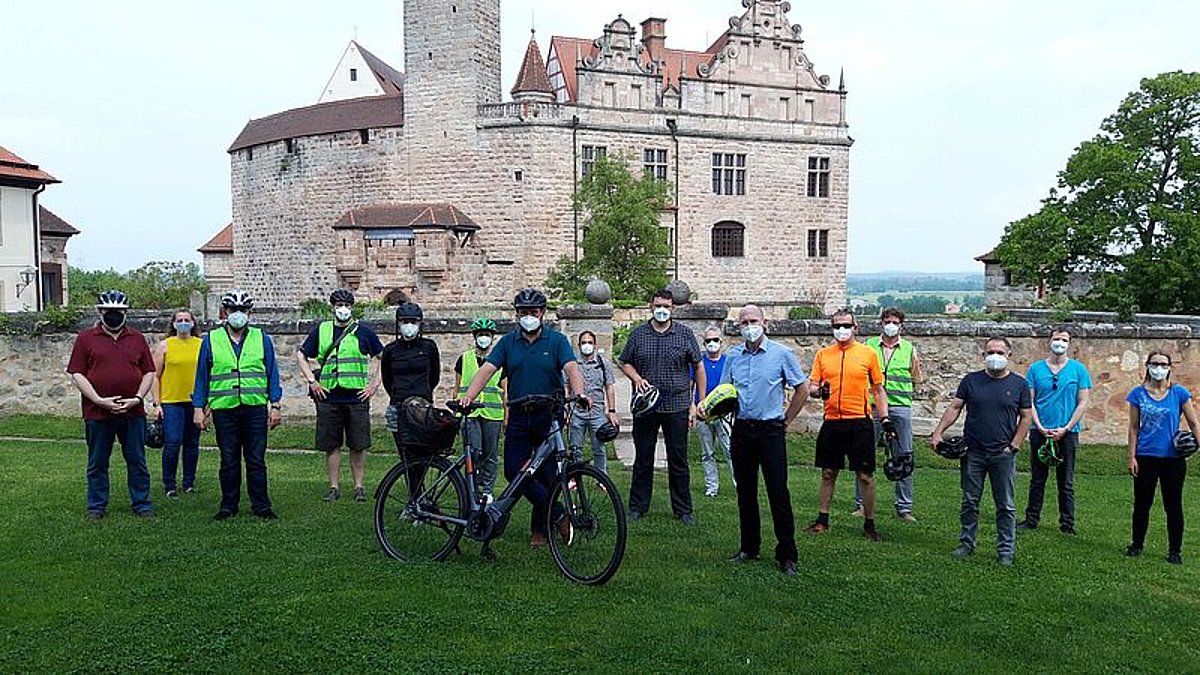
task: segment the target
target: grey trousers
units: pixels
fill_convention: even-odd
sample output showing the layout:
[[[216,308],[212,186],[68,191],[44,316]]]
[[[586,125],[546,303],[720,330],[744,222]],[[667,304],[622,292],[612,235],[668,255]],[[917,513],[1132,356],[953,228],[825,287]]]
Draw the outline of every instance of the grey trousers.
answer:
[[[571,417],[569,429],[569,445],[572,460],[579,462],[583,460],[583,452],[585,432],[590,437],[594,466],[606,474],[607,452],[606,444],[599,441],[596,437],[595,431],[608,421],[603,415],[598,415],[593,418],[585,418],[577,414]]]
[[[979,506],[985,478],[990,480],[996,512],[997,542],[997,554],[1003,557],[1012,557],[1015,547],[1016,508],[1014,495],[1015,489],[1016,461],[1014,455],[1006,451],[1002,453],[971,452],[961,461],[960,470],[963,497],[960,512],[962,530],[960,540],[963,546],[973,550],[976,544],[979,516]]]
[[[498,446],[502,423],[498,420],[491,420],[474,417],[469,417],[464,422],[462,429],[464,442],[476,449],[478,459],[477,474],[477,485],[479,490],[486,494],[493,494],[498,471]]]
[[[899,448],[900,453],[911,455],[913,450],[912,411],[911,407],[889,406],[889,416],[894,422],[898,436]],[[912,513],[913,509],[913,475],[894,483],[894,506],[897,514]],[[857,508],[862,508],[861,484],[855,480],[855,503]],[[877,443],[882,431],[876,418],[875,428]]]
[[[725,419],[697,421],[696,429],[702,449],[702,462],[706,495],[714,495],[718,493],[719,485],[719,476],[716,452],[719,448],[724,457],[726,467],[734,488],[736,488],[736,481],[734,477],[730,449],[730,422]]]
[[[1078,432],[1069,432],[1057,444],[1058,453],[1063,461],[1055,468],[1060,526],[1067,529],[1075,529],[1074,476]],[[1037,451],[1046,442],[1046,437],[1035,429],[1030,432],[1031,448],[1033,455],[1031,462],[1031,479],[1025,519],[1028,524],[1035,526],[1039,524],[1050,468],[1038,460],[1036,456]]]

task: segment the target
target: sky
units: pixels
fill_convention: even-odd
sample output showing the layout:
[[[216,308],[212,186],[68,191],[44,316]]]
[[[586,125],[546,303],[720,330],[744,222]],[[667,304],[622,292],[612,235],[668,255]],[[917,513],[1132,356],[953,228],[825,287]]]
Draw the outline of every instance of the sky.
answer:
[[[993,247],[1008,223],[1035,210],[1076,145],[1092,136],[1141,78],[1172,70],[1200,71],[1195,26],[1200,25],[1200,3],[1184,0],[844,0],[821,3],[793,0],[790,20],[803,26],[806,52],[818,71],[835,79],[844,67],[852,148],[848,271],[914,270],[933,272],[982,271],[973,258]],[[0,144],[63,180],[43,194],[43,204],[83,231],[67,248],[73,266],[128,269],[151,260],[201,260],[195,250],[230,220],[229,158],[225,150],[248,120],[315,102],[351,38],[397,68],[403,70],[402,0],[183,0],[172,2],[137,0],[0,2]],[[741,0],[504,0],[502,27],[504,90],[511,89],[533,25],[545,54],[550,35],[596,37],[621,12],[636,24],[649,16],[667,17],[668,47],[704,50],[742,10]]]

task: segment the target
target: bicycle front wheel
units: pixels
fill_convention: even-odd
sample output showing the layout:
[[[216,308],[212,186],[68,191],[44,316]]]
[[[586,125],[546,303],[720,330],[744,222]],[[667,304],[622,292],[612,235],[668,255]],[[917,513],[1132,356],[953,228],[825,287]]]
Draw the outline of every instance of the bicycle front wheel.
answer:
[[[603,472],[591,465],[573,464],[566,468],[564,478],[556,481],[552,492],[548,526],[550,548],[555,561],[561,572],[571,581],[598,586],[606,582],[616,573],[624,556],[627,533],[626,515],[623,503],[614,484]]]
[[[446,457],[437,457],[430,459],[405,459],[396,464],[381,481],[376,496],[374,522],[377,541],[389,557],[404,561],[441,561],[454,551],[463,533],[463,525],[468,513],[467,489],[463,478]],[[459,523],[449,522],[447,518],[457,519]]]

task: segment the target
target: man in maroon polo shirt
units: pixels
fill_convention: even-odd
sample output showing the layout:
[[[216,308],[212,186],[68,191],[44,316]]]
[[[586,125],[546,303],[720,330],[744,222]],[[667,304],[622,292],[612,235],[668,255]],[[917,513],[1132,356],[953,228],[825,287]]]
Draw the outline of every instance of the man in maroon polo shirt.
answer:
[[[67,368],[82,396],[82,405],[88,449],[87,482],[87,518],[97,521],[106,515],[109,493],[108,465],[115,440],[119,440],[127,467],[127,478],[133,512],[140,517],[153,517],[155,513],[150,497],[150,479],[145,456],[146,421],[143,403],[155,375],[155,368],[146,339],[139,331],[125,326],[127,299],[125,294],[114,289],[100,294],[96,307],[101,319],[95,327],[84,330],[77,336]]]

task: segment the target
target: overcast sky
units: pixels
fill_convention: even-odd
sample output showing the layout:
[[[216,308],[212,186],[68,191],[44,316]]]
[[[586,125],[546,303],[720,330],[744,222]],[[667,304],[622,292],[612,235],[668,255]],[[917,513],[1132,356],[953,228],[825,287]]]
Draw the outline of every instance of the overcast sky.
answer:
[[[982,269],[972,258],[992,247],[1008,222],[1035,210],[1074,147],[1091,135],[1142,77],[1177,69],[1200,70],[1196,28],[1200,23],[1200,3],[1189,0],[840,0],[836,2],[793,1],[790,19],[803,26],[807,52],[819,73],[835,77],[845,67],[852,149],[849,271],[905,270],[958,271]],[[225,150],[248,119],[314,103],[351,38],[402,70],[402,0],[194,0],[169,2],[143,0],[0,2],[0,143],[65,181],[47,190],[42,203],[85,232],[70,243],[71,263],[88,268],[131,268],[149,260],[200,260],[195,249],[230,220],[229,163]],[[741,0],[503,0],[504,90],[511,88],[533,22],[544,53],[551,34],[594,37],[621,11],[636,23],[651,15],[667,17],[668,46],[702,50],[742,11]]]

